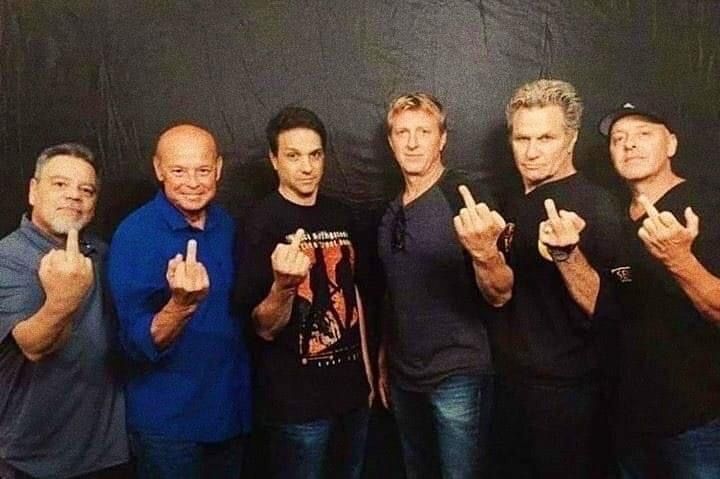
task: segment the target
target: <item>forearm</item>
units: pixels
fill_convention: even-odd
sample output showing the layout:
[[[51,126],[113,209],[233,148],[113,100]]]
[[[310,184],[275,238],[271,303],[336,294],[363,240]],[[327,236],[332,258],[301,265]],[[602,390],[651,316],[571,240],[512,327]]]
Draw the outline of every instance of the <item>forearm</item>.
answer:
[[[367,327],[365,319],[364,310],[358,290],[356,289],[356,299],[358,307],[360,333],[362,354],[367,380],[372,389],[374,383],[374,377],[372,364],[370,360],[367,332]]]
[[[713,275],[699,262],[695,256],[691,254],[688,258],[683,261],[666,264],[667,268],[678,284],[688,297],[696,308],[706,320],[716,325],[720,326],[720,279]]]
[[[60,348],[67,341],[72,329],[72,318],[74,311],[70,311],[57,307],[47,302],[33,315],[17,324],[12,331],[13,338],[25,356],[32,361],[38,361]]]
[[[594,314],[598,295],[600,287],[600,279],[599,275],[589,263],[586,257],[579,248],[575,248],[569,255],[567,260],[554,262],[556,265],[572,298],[584,312],[590,316]]]
[[[256,332],[259,336],[268,341],[272,341],[278,333],[286,326],[290,319],[291,314],[296,292],[296,288],[281,288],[274,281],[269,293],[264,300],[255,307],[252,313],[253,324]]]
[[[150,334],[153,342],[159,350],[167,349],[179,336],[197,308],[197,304],[187,305],[179,305],[171,298],[165,306],[153,317],[150,328]]]
[[[495,307],[501,307],[511,299],[514,280],[514,274],[511,268],[506,264],[503,254],[496,250],[496,253],[486,258],[473,257],[473,266],[476,284],[486,301],[491,305]]]

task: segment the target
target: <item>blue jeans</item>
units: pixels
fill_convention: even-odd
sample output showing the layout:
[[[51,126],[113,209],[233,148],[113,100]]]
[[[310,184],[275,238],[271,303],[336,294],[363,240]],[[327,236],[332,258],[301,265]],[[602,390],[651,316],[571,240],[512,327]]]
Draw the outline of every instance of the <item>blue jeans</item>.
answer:
[[[391,384],[391,398],[400,436],[407,479],[433,478],[456,479],[477,478],[484,468],[488,433],[493,394],[493,379],[491,375],[473,376],[458,375],[447,378],[430,392],[411,392]]]
[[[201,443],[190,441],[170,439],[160,435],[130,432],[129,436],[131,450],[136,462],[137,472],[137,479],[198,479],[203,478],[236,479],[240,477],[243,456],[244,436],[217,443]]]
[[[618,461],[622,479],[665,478],[690,479],[715,479],[720,478],[720,417],[706,424],[668,438],[659,439],[651,444],[636,448],[620,455]]]
[[[320,479],[328,476],[346,479],[357,479],[361,477],[364,460],[369,414],[369,410],[363,407],[344,414],[305,423],[274,423],[266,421],[263,425],[262,437],[269,471],[269,477],[280,479]],[[331,455],[335,461],[328,460]]]

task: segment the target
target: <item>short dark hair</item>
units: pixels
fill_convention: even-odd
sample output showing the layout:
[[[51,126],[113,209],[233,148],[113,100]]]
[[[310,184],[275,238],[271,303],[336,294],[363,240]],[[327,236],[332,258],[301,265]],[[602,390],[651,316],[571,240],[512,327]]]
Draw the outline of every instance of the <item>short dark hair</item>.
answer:
[[[277,155],[278,151],[278,138],[280,133],[297,128],[303,128],[311,130],[317,133],[320,137],[323,149],[326,149],[327,139],[327,132],[323,123],[317,115],[312,111],[306,108],[297,106],[288,106],[279,111],[268,123],[266,129],[266,135],[269,147],[273,155]]]
[[[46,147],[39,155],[35,163],[34,177],[39,178],[45,165],[54,157],[63,155],[81,159],[90,165],[93,169],[99,182],[100,170],[99,166],[96,162],[94,153],[86,146],[79,143],[70,142]]]

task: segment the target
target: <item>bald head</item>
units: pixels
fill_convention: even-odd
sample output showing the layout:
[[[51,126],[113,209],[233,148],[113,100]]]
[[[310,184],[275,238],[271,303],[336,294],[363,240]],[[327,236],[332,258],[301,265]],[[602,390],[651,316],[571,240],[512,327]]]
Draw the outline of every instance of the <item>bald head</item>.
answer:
[[[197,126],[189,124],[182,124],[170,128],[164,131],[158,139],[155,152],[155,156],[161,159],[171,154],[178,149],[197,148],[201,148],[209,150],[217,158],[217,144],[212,134],[206,130]]]
[[[162,184],[167,199],[184,215],[192,222],[204,220],[205,210],[210,201],[215,197],[222,169],[222,159],[218,154],[216,141],[211,133],[199,127],[187,123],[170,128],[161,134],[158,140],[153,161],[156,177]]]

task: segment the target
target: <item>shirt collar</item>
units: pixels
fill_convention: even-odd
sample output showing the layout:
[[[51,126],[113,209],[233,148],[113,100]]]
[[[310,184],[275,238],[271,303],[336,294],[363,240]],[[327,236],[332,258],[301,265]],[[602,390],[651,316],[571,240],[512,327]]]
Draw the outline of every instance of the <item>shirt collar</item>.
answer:
[[[173,231],[187,229],[198,230],[187,222],[186,218],[167,198],[161,189],[156,195],[154,201],[160,211],[162,216]],[[217,206],[212,202],[206,207],[206,217],[204,231],[212,230],[217,223]]]
[[[26,213],[21,217],[20,229],[32,244],[41,251],[47,252],[55,248],[60,248],[64,249],[65,245],[60,241],[44,232],[36,225],[31,221]],[[92,242],[80,237],[79,242],[80,251],[83,255],[88,256],[96,252],[97,248]]]

